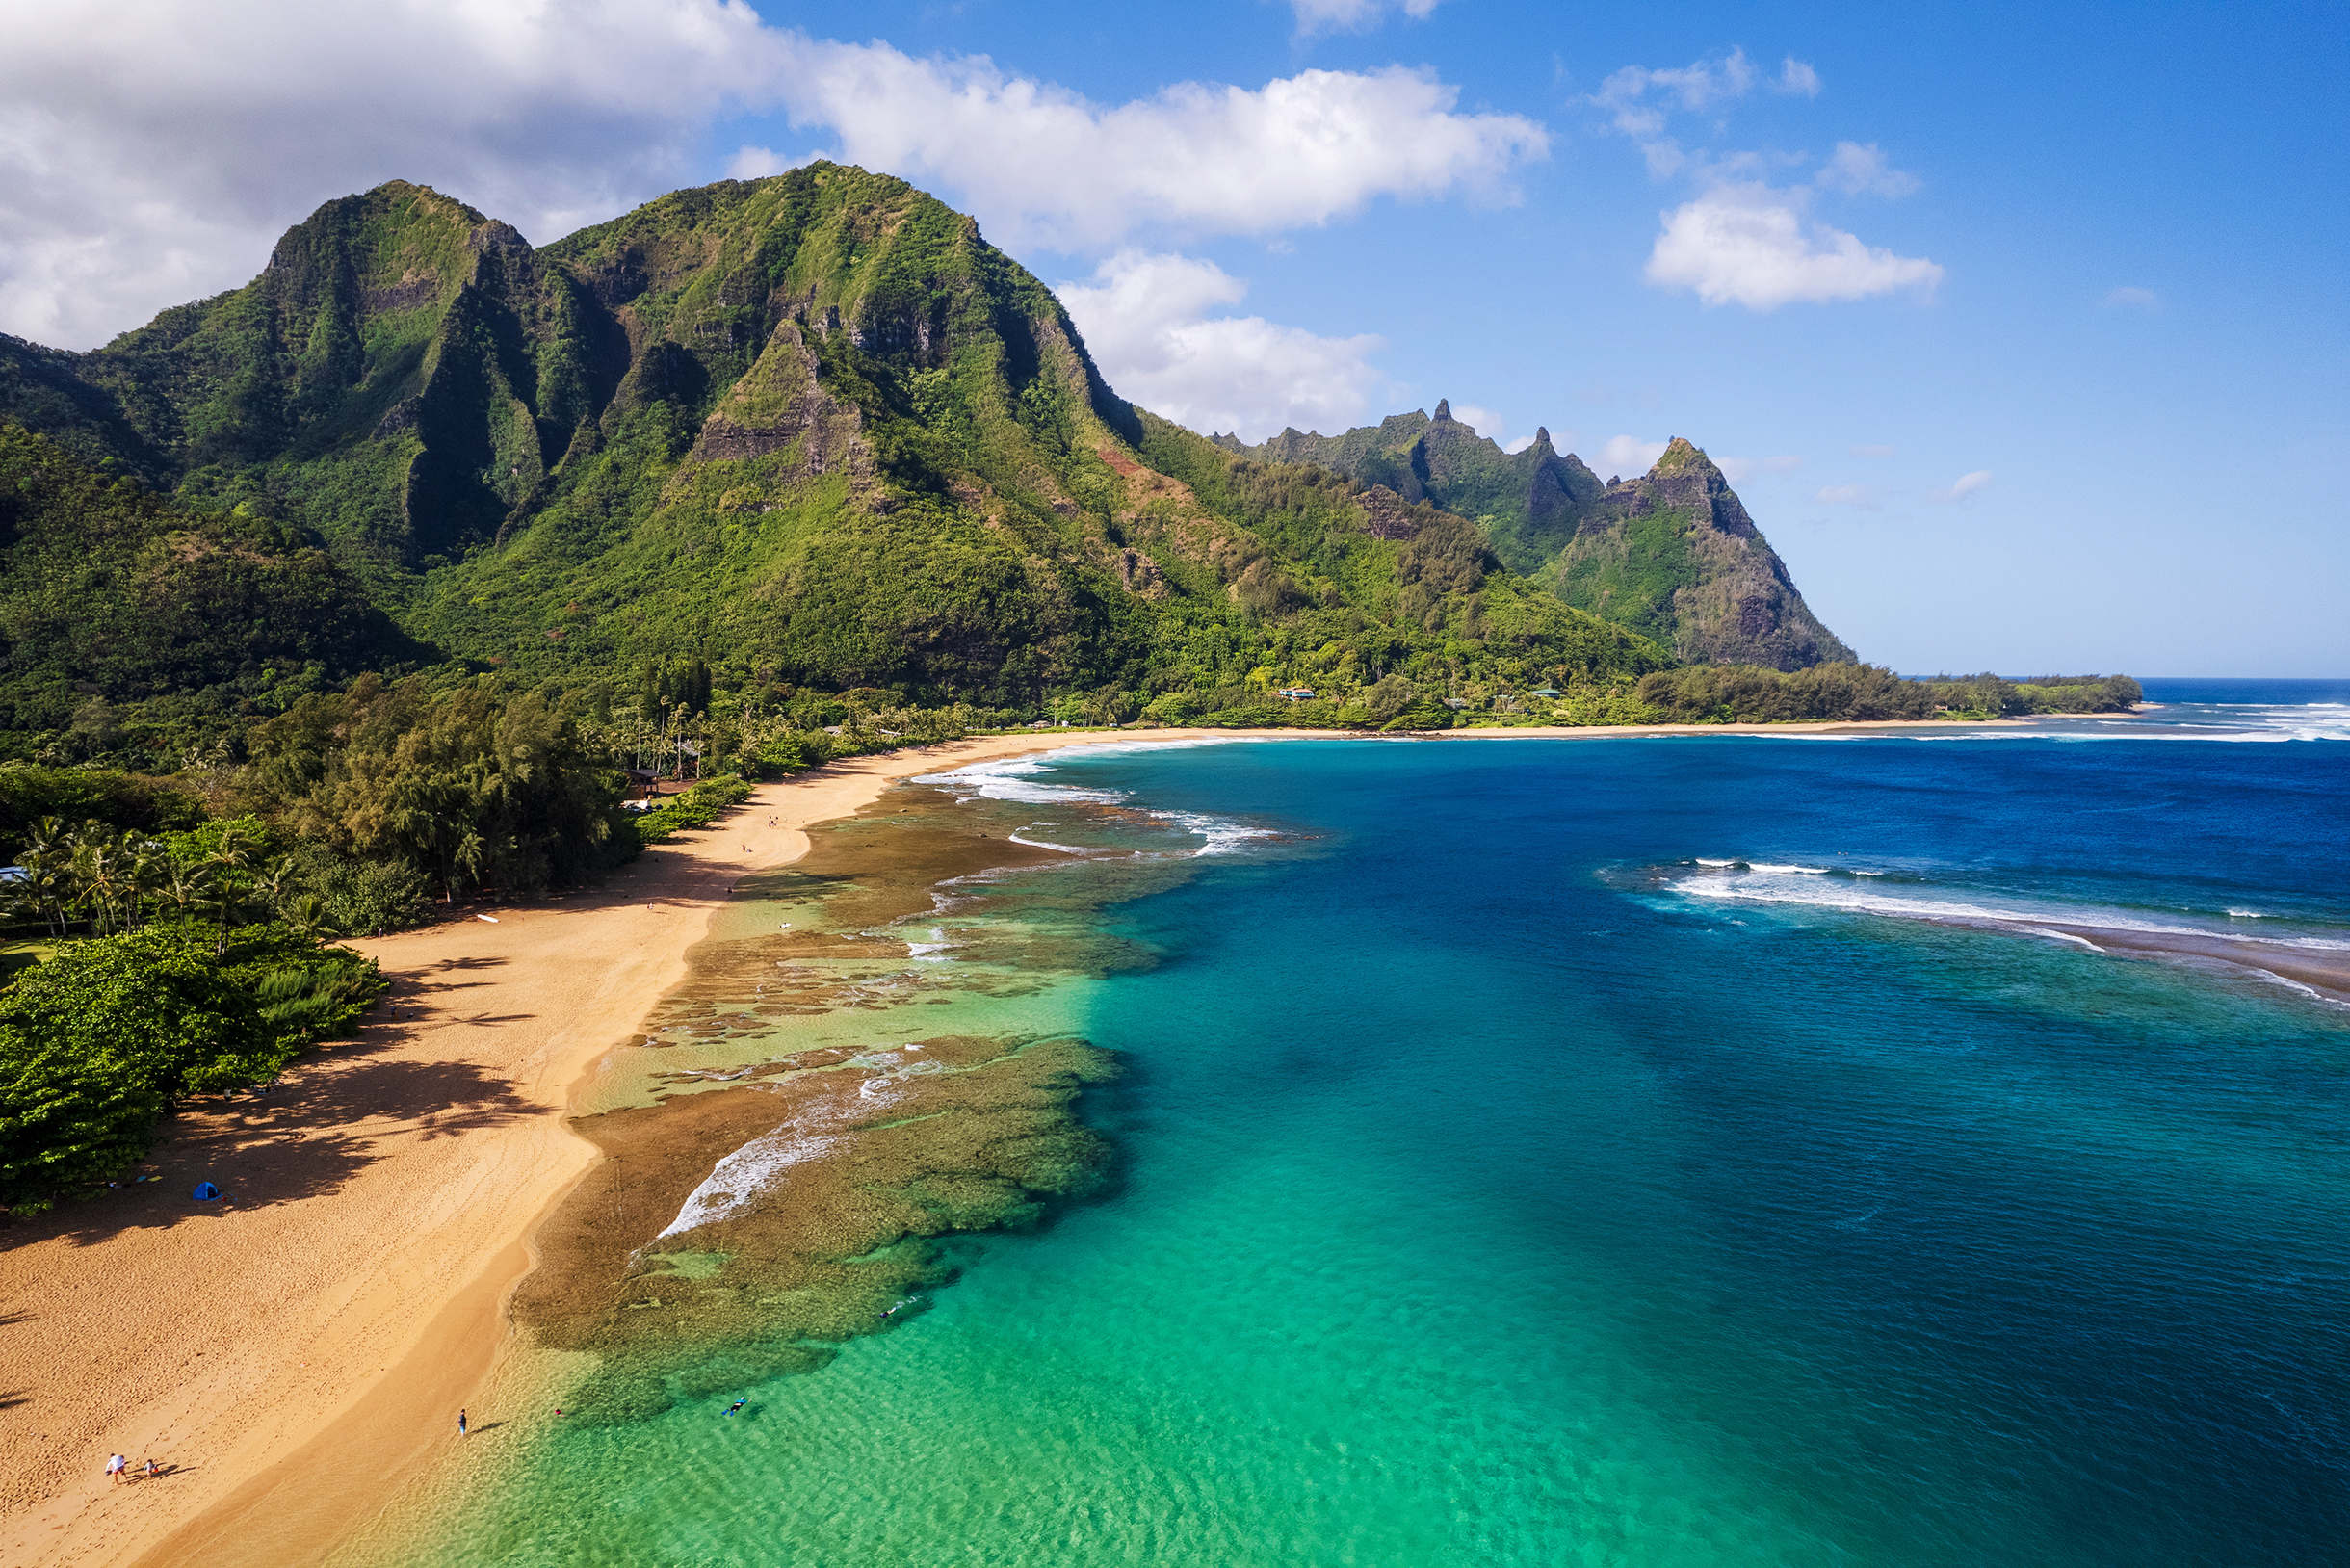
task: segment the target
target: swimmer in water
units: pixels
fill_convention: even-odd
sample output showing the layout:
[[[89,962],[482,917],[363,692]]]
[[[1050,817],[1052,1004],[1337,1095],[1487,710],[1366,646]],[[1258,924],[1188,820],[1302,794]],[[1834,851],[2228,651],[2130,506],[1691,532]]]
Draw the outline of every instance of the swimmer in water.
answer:
[[[724,1413],[730,1415],[737,1413],[744,1409],[746,1403],[746,1397],[738,1398]]]

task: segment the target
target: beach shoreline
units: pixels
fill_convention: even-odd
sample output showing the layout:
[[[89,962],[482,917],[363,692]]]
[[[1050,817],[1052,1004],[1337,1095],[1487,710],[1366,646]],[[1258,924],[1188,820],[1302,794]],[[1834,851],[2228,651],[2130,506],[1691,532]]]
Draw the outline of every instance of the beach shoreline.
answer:
[[[529,1236],[592,1164],[595,1151],[562,1125],[575,1093],[686,974],[687,958],[741,875],[789,864],[807,852],[807,828],[854,813],[900,778],[1113,738],[1065,731],[982,737],[855,759],[767,786],[709,829],[658,846],[598,888],[350,943],[382,963],[398,1012],[301,1058],[283,1095],[192,1108],[144,1169],[162,1179],[0,1230],[0,1283],[13,1320],[0,1339],[0,1382],[17,1400],[0,1423],[0,1560],[22,1565],[217,1562],[230,1540],[240,1564],[313,1562],[382,1505],[454,1430],[455,1412],[488,1372],[505,1331],[504,1300],[530,1267]],[[110,1485],[101,1471],[113,1451],[167,1467],[156,1479]],[[1257,733],[1169,731],[1113,737],[1151,743],[1269,737]],[[215,1179],[238,1201],[227,1212],[188,1201],[188,1189]]]
[[[808,850],[807,828],[854,813],[898,779],[998,759],[1091,746],[1372,737],[1335,730],[1052,730],[979,737],[848,761],[771,785],[707,831],[659,847],[598,888],[352,944],[382,962],[399,1012],[303,1059],[285,1097],[182,1115],[146,1189],[10,1226],[0,1267],[15,1320],[0,1343],[0,1380],[25,1397],[0,1426],[0,1545],[12,1564],[216,1561],[228,1541],[243,1563],[312,1562],[380,1507],[452,1433],[455,1411],[487,1376],[507,1330],[505,1301],[531,1266],[530,1236],[593,1164],[595,1151],[562,1126],[577,1091],[685,975],[687,951],[708,931],[735,875],[790,864]],[[1893,724],[1670,725],[1449,731],[1381,739],[1574,739],[1873,731],[1938,721]],[[157,1480],[108,1486],[100,1469],[111,1451],[170,1466]],[[234,1212],[207,1212],[185,1200],[193,1181],[219,1177],[239,1201]],[[327,1453],[334,1482],[316,1478]]]

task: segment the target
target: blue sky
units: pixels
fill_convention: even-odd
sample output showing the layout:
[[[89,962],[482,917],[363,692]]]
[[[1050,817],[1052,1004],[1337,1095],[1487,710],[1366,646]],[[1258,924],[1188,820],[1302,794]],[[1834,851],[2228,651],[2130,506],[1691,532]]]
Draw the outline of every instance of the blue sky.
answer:
[[[402,0],[356,21],[267,0],[222,31],[168,5],[108,31],[69,4],[0,70],[0,328],[78,348],[255,272],[274,232],[327,197],[395,175],[427,180],[547,240],[670,187],[831,154],[892,169],[967,211],[1066,299],[1120,390],[1205,428],[1337,427],[1437,401],[1508,443],[1544,426],[1606,478],[1684,434],[1721,460],[1819,614],[1865,656],[1905,671],[2350,674],[2350,535],[2337,501],[2350,427],[2344,306],[2350,33],[2341,9],[1592,8],[1337,0],[1141,8],[1002,3],[722,6],[716,0],[558,0],[540,8]]]

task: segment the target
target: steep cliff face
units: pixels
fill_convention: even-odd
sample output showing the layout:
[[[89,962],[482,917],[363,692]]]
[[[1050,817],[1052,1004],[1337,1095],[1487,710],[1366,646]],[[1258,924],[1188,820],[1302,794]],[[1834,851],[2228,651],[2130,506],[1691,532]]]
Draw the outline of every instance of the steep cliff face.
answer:
[[[1752,663],[1787,670],[1855,657],[1810,612],[1789,574],[1715,465],[1687,441],[1676,438],[1649,475],[1606,486],[1574,455],[1556,453],[1546,428],[1520,453],[1509,454],[1452,416],[1442,401],[1433,417],[1413,412],[1330,437],[1289,430],[1253,449],[1227,435],[1214,438],[1225,450],[1264,460],[1312,462],[1482,523],[1501,561],[1550,588],[1570,604],[1658,640],[1692,663]]]
[[[1627,625],[1669,645],[1687,663],[1753,664],[1789,671],[1823,663],[1854,663],[1854,654],[1815,617],[1718,467],[1685,439],[1675,438],[1648,475],[1610,485],[1580,510],[1572,538],[1537,576],[1568,602]]]

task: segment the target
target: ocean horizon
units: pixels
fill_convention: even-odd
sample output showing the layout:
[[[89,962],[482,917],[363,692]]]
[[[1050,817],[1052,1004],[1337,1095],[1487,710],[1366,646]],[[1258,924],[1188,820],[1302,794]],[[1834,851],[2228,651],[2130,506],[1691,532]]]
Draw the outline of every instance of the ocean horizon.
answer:
[[[1860,736],[1713,736],[1484,745],[1367,740],[1088,745],[904,782],[861,815],[819,829],[807,862],[759,878],[695,953],[693,976],[595,1085],[647,1162],[666,1126],[761,1128],[679,1162],[628,1255],[546,1307],[493,1385],[499,1430],[444,1460],[333,1556],[342,1568],[401,1564],[2317,1564],[2338,1560],[2350,1459],[2350,1173],[2340,1157],[2350,913],[2338,880],[2350,835],[2350,683],[2149,681],[2145,714]],[[804,1219],[881,1199],[936,1217],[931,1232],[818,1260]]]

